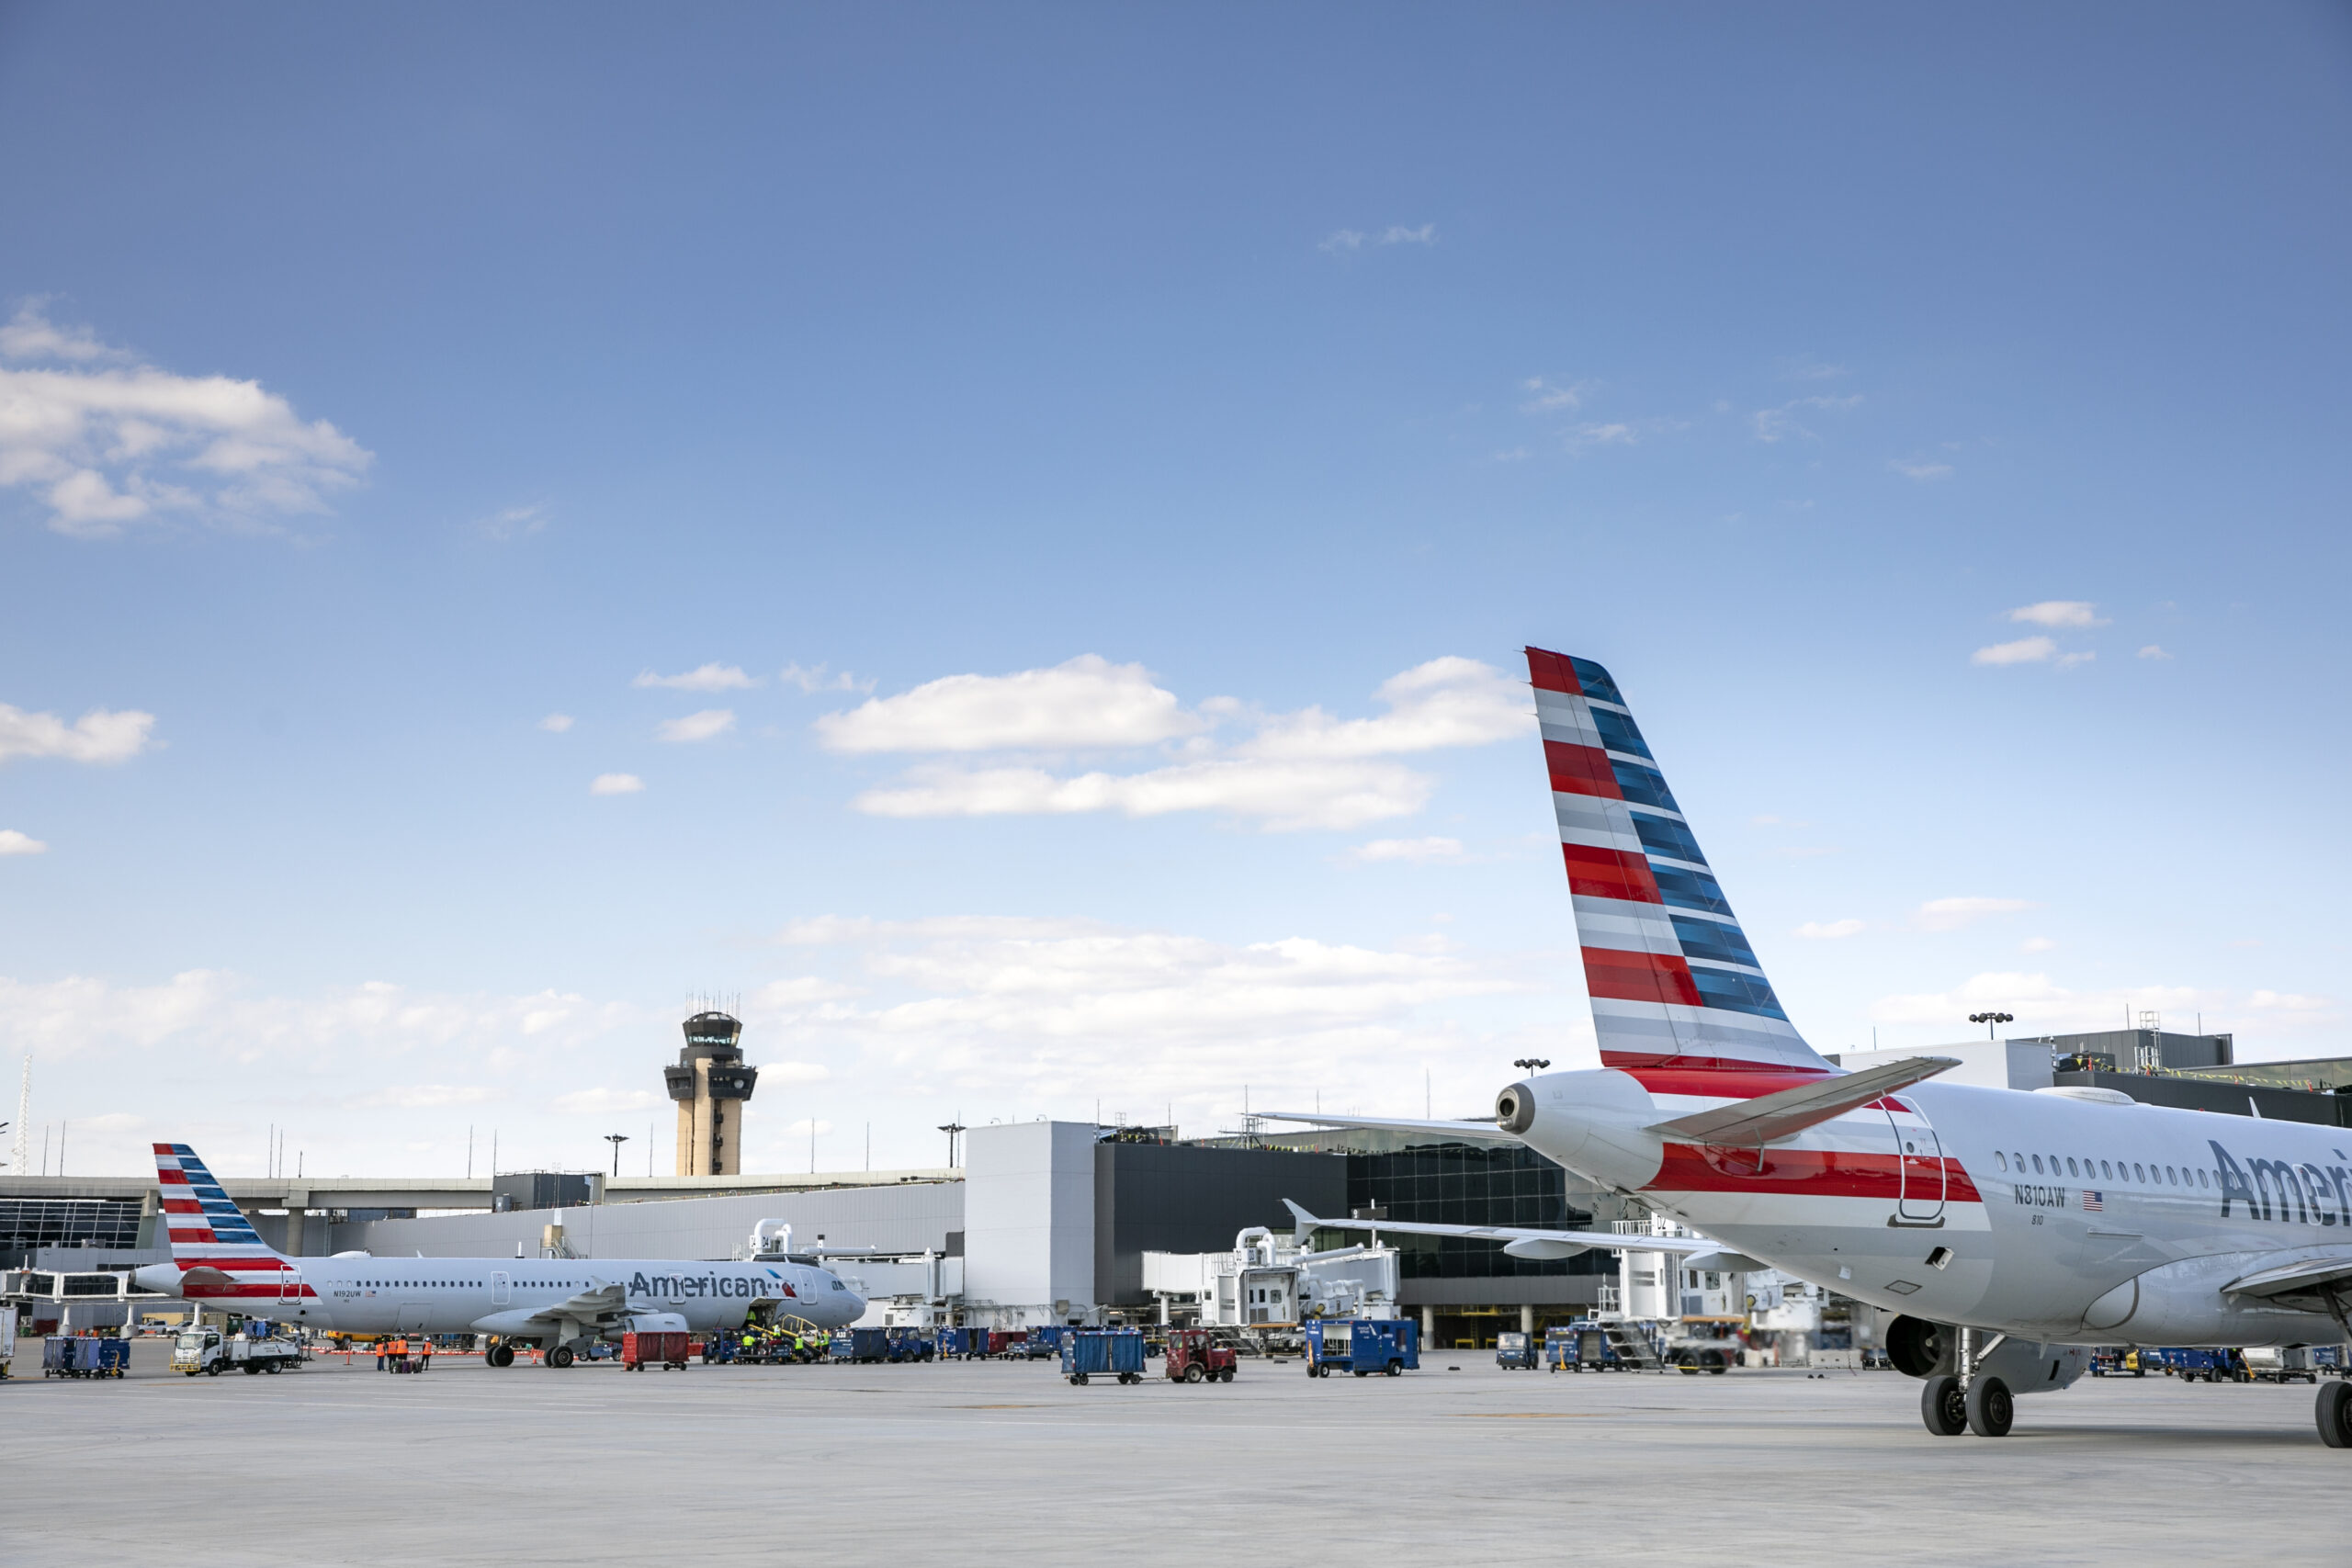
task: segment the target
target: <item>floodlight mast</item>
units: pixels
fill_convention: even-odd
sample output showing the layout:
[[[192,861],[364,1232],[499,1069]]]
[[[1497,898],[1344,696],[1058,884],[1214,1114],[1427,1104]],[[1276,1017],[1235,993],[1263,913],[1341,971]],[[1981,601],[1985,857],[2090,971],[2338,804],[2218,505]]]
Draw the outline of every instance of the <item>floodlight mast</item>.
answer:
[[[617,1179],[622,1144],[628,1140],[628,1134],[605,1134],[604,1138],[613,1145],[613,1178]]]
[[[1995,1038],[1994,1025],[2015,1022],[2014,1015],[2004,1011],[1987,1011],[1968,1015],[1968,1021],[1973,1023],[1978,1022],[1986,1023],[1988,1041]]]

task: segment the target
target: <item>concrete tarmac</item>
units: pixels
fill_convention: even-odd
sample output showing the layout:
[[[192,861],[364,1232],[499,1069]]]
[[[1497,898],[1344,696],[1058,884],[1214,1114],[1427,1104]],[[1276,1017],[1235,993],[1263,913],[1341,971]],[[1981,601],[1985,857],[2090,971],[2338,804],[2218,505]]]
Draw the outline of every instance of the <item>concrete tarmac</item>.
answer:
[[[626,1371],[608,1365],[491,1370],[475,1358],[440,1357],[423,1377],[384,1376],[368,1358],[324,1359],[286,1375],[187,1379],[166,1371],[167,1343],[146,1340],[119,1382],[41,1381],[33,1341],[30,1376],[0,1386],[0,1479],[6,1561],[442,1564],[733,1564],[1316,1562],[1362,1556],[1434,1563],[1619,1562],[1690,1554],[1737,1562],[2329,1565],[2352,1560],[2352,1453],[2320,1444],[2309,1387],[2085,1379],[2069,1392],[2021,1400],[2007,1439],[1937,1438],[1920,1425],[1917,1382],[1894,1373],[1569,1374],[1507,1372],[1465,1351],[1401,1378],[1308,1380],[1297,1363],[1244,1362],[1232,1386],[1067,1384],[1046,1362]]]

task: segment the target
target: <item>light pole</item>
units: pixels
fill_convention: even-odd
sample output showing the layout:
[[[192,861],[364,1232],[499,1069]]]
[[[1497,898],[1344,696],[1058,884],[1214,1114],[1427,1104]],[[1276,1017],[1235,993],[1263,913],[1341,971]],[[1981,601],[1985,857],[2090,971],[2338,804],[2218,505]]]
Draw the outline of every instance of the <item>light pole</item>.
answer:
[[[948,1168],[956,1168],[957,1161],[957,1139],[962,1133],[967,1130],[959,1121],[941,1125],[937,1130],[948,1134]]]
[[[628,1134],[605,1134],[605,1140],[613,1145],[613,1177],[617,1179],[621,1149],[620,1145],[628,1139]]]
[[[1527,1071],[1540,1071],[1549,1067],[1551,1064],[1549,1059],[1532,1057],[1515,1060],[1513,1066]]]
[[[1989,1011],[1971,1014],[1967,1020],[1973,1023],[1978,1022],[1986,1023],[1988,1041],[1995,1038],[1994,1025],[2014,1022],[2014,1015],[2002,1011]]]

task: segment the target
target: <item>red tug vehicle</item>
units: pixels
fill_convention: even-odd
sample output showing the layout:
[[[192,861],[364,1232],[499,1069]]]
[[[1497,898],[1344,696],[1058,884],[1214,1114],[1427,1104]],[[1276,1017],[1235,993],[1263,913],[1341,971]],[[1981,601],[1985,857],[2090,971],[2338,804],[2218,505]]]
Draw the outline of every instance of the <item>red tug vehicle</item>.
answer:
[[[1168,1379],[1195,1384],[1206,1382],[1229,1383],[1234,1380],[1237,1362],[1235,1350],[1229,1346],[1215,1344],[1208,1331],[1196,1328],[1171,1331],[1168,1336],[1163,1360]]]

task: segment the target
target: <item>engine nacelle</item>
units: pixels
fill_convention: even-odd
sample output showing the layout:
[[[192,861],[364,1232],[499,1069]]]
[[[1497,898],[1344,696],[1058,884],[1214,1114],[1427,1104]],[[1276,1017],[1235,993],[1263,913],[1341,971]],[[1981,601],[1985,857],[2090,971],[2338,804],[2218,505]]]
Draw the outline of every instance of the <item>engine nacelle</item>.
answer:
[[[2062,1390],[2081,1376],[2090,1364],[2090,1351],[2086,1347],[2053,1345],[2007,1337],[1988,1355],[1977,1359],[1976,1375],[1998,1377],[2016,1396]],[[1886,1328],[1886,1350],[1895,1369],[1917,1379],[1958,1372],[1959,1331],[1955,1326],[1906,1316],[1896,1317]]]

